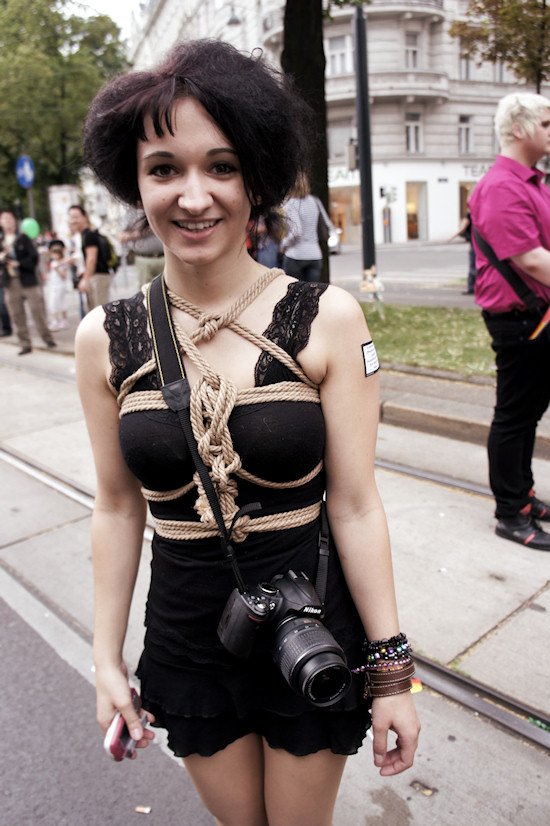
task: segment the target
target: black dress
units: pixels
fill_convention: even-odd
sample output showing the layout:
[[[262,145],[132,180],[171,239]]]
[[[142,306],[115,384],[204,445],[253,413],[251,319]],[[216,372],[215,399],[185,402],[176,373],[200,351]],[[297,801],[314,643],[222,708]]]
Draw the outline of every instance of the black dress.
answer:
[[[178,540],[164,537],[155,532],[152,545],[151,583],[147,602],[145,647],[137,670],[144,707],[155,715],[158,724],[168,730],[170,748],[180,757],[193,753],[209,756],[250,731],[265,736],[269,745],[300,756],[327,748],[338,754],[355,754],[370,723],[368,704],[363,698],[363,676],[354,674],[351,690],[336,704],[326,709],[315,708],[291,689],[272,660],[270,650],[273,628],[261,626],[251,658],[241,661],[227,652],[217,637],[217,625],[235,582],[231,568],[220,552],[219,539]],[[325,433],[323,416],[319,402],[282,400],[235,406],[227,423],[234,447],[248,473],[274,483],[296,480],[308,475],[322,461]],[[120,443],[125,460],[146,491],[176,491],[192,479],[194,468],[177,415],[168,409],[136,410],[120,417]],[[251,533],[235,547],[243,579],[249,587],[290,570],[303,571],[314,583],[318,566],[318,518],[294,528]],[[142,293],[105,305],[105,328],[110,338],[111,380],[115,389],[152,357],[152,347]],[[272,321],[264,335],[295,358],[308,342],[311,324],[317,314],[319,299],[327,285],[292,281],[284,298],[275,307]],[[331,551],[324,623],[345,651],[350,668],[361,663],[364,632],[343,576],[335,548]],[[298,487],[263,487],[248,479],[237,478],[237,507],[259,501],[262,516],[305,508],[321,501],[325,483],[323,470]],[[197,521],[195,488],[171,499],[148,501],[152,515],[161,525],[166,520]],[[290,370],[265,351],[260,356],[255,369],[255,387],[299,380]],[[159,390],[157,371],[141,376],[130,393]]]

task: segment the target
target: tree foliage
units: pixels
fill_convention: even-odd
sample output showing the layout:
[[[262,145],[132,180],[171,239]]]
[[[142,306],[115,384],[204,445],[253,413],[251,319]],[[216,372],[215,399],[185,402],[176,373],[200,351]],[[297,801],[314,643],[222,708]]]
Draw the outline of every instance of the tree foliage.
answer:
[[[35,182],[33,189],[39,221],[47,222],[47,186],[76,182],[82,164],[81,147],[82,124],[92,98],[104,82],[127,67],[119,29],[109,17],[103,15],[85,18],[66,13],[62,0],[0,0],[0,205],[11,206],[25,194],[15,178],[16,159],[22,154],[30,155],[35,167]]]
[[[472,56],[495,63],[501,61],[510,67],[519,79],[534,85],[539,93],[541,84],[550,77],[550,13],[546,0],[470,0],[465,20],[454,21],[450,29],[450,34],[461,39],[463,53]]]

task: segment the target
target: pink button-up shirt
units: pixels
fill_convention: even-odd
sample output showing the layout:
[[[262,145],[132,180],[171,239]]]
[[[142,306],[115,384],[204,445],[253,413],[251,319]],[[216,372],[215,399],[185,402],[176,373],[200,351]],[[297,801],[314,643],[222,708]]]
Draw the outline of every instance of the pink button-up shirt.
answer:
[[[550,192],[543,180],[543,173],[502,155],[498,155],[494,164],[478,183],[469,201],[469,206],[473,225],[493,249],[500,261],[541,247],[550,250]],[[477,275],[475,289],[476,302],[484,309],[494,313],[504,313],[516,308],[524,310],[525,306],[501,274],[493,267],[476,247],[476,259]],[[545,286],[509,262],[545,305],[550,303],[550,287]]]

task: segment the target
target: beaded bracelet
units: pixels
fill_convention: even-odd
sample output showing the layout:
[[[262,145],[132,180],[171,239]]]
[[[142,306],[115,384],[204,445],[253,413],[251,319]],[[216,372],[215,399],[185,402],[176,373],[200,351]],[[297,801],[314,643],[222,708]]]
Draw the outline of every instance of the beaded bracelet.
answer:
[[[400,672],[409,666],[413,660],[411,655],[407,654],[403,659],[390,661],[380,660],[374,663],[368,663],[353,669],[352,668],[352,673],[376,672],[381,673],[390,672],[395,673]]]
[[[376,641],[367,641],[365,648],[367,663],[374,663],[380,660],[386,661],[391,660],[398,660],[410,650],[410,645],[405,634],[401,633],[395,636]]]

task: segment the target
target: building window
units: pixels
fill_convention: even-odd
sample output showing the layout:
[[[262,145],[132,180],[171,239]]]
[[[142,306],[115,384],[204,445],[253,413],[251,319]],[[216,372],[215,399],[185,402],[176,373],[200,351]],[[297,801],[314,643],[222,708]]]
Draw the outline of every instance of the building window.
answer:
[[[327,50],[327,76],[334,76],[351,73],[352,69],[352,58],[349,38],[345,36],[337,36],[328,39]]]
[[[405,36],[405,66],[409,69],[414,69],[418,68],[418,44],[419,34],[407,32]]]
[[[327,135],[328,141],[329,159],[335,161],[337,160],[341,162],[346,158],[347,147],[352,137],[352,127],[350,121],[342,120],[344,121],[333,121],[328,124]]]
[[[501,60],[497,60],[493,65],[493,79],[495,83],[504,83],[504,74],[505,68],[504,64]]]
[[[417,154],[422,152],[422,130],[421,117],[420,113],[406,113],[405,118],[406,152],[410,154]]]
[[[464,81],[468,81],[473,79],[473,62],[464,49],[465,47],[461,45],[460,57],[459,70],[459,76],[460,80]]]
[[[460,115],[459,120],[458,134],[459,154],[469,154],[473,152],[472,139],[472,133],[471,120],[470,116]]]

